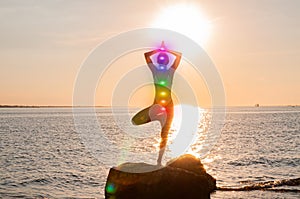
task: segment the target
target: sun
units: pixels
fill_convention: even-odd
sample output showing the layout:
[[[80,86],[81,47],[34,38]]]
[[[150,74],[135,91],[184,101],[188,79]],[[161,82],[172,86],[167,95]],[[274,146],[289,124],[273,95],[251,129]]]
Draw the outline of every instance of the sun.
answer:
[[[198,6],[190,4],[179,4],[175,5],[166,7],[161,10],[161,14],[159,14],[152,25],[153,27],[158,28],[167,29],[175,31],[185,35],[196,42],[201,45],[205,45],[207,41],[210,34],[211,26],[210,22],[203,15]]]

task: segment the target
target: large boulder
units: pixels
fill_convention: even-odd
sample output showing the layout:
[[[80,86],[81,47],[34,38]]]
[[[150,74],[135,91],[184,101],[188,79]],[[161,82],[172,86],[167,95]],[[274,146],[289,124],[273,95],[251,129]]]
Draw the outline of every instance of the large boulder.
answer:
[[[216,180],[206,172],[200,160],[191,155],[183,155],[177,159],[170,161],[166,167],[160,167],[143,163],[126,163],[117,167],[111,168],[107,180],[105,190],[105,198],[108,199],[183,199],[187,198],[192,199],[206,199],[210,198],[210,194],[216,189]]]

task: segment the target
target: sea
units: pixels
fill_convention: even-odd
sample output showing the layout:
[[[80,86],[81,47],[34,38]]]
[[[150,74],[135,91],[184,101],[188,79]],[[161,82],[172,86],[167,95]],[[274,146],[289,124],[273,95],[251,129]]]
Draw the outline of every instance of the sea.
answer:
[[[137,111],[122,108],[112,109],[107,107],[91,108],[0,108],[0,198],[104,198],[105,185],[107,176],[110,168],[125,162],[145,162],[155,164],[158,151],[160,126],[156,123],[133,127],[127,120]],[[191,139],[191,145],[180,152],[198,154],[208,173],[216,178],[218,190],[211,194],[211,199],[233,198],[300,198],[300,106],[260,107],[227,107],[223,123],[218,132],[214,132],[205,137],[215,136],[212,142],[204,146],[202,134],[209,130],[211,109],[202,109],[201,118],[206,120],[199,120],[198,137]],[[164,161],[176,158],[177,152],[174,157],[168,147]],[[170,142],[177,134],[173,132]]]

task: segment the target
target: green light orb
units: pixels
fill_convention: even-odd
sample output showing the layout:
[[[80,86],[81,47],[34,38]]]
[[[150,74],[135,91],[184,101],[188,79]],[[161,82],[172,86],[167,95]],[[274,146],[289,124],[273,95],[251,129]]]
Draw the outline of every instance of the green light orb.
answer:
[[[161,80],[160,82],[159,80],[159,85],[164,86],[165,86],[167,82],[163,80]]]
[[[108,183],[106,187],[106,192],[111,194],[115,193],[116,189],[115,185],[112,183]]]

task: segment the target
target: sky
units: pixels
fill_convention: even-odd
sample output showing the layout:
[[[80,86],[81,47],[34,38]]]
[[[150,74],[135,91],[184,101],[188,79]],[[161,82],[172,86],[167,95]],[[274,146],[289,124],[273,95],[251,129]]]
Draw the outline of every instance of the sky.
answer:
[[[127,1],[65,0],[47,0],[41,1],[25,0],[0,0],[0,104],[13,105],[72,105],[73,88],[77,73],[81,65],[95,47],[100,43],[113,36],[122,32],[138,28],[150,27],[163,11],[177,4],[182,5],[186,4],[191,5],[198,9],[211,26],[208,37],[202,46],[217,68],[223,81],[226,95],[226,105],[231,106],[252,106],[257,103],[264,105],[300,105],[300,0],[221,0],[174,1],[152,0],[145,1],[131,0]],[[110,105],[111,95],[96,94],[96,105]],[[209,103],[209,91],[203,91],[204,105]],[[121,65],[129,65],[135,63],[125,56]],[[136,96],[144,92],[139,90],[133,97],[137,101],[144,101]],[[189,21],[190,26],[197,27],[197,21]],[[142,62],[142,52],[134,57]],[[200,94],[205,87],[200,86]],[[98,89],[97,93],[104,92]],[[114,73],[109,74],[113,77]]]

